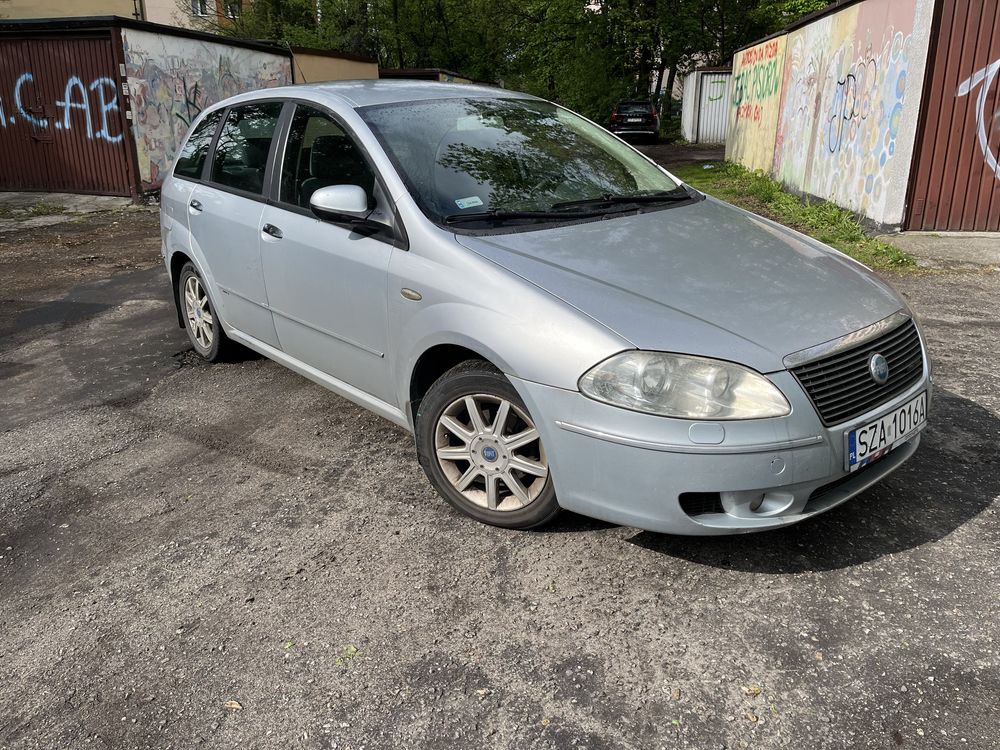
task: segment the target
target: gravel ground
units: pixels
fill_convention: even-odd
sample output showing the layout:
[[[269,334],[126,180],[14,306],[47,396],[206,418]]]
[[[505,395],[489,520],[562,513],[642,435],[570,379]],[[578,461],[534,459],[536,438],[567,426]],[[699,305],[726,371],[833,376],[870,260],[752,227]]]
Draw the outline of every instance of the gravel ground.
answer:
[[[880,486],[808,524],[753,536],[695,539],[657,535],[564,514],[555,525],[537,532],[505,532],[459,517],[439,500],[419,470],[408,434],[261,357],[212,367],[197,361],[176,322],[157,255],[155,215],[100,214],[73,224],[3,234],[0,251],[0,510],[0,748],[445,748],[995,748],[1000,699],[998,582],[1000,411],[998,275],[983,270],[924,272],[892,279],[926,321],[938,383],[931,424],[917,456]]]

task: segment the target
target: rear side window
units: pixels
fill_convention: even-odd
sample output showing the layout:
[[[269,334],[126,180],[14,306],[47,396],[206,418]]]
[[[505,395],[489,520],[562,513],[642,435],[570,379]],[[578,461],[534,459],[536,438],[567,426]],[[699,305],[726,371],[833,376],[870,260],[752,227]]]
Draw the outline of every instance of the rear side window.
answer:
[[[222,116],[222,111],[218,110],[207,115],[193,131],[181,153],[177,158],[174,169],[175,176],[197,179],[201,177],[202,169],[219,122]]]
[[[219,137],[212,165],[211,181],[219,185],[258,195],[263,193],[267,161],[273,137],[276,130],[282,107],[282,102],[265,102],[235,107],[229,111]]]

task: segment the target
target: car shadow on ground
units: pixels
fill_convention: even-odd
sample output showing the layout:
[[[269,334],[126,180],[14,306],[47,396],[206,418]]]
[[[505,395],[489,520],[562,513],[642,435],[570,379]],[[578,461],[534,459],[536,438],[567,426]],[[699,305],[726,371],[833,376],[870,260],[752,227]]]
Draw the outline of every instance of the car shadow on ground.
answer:
[[[930,420],[917,453],[895,473],[866,492],[820,516],[783,529],[753,534],[715,537],[687,537],[639,531],[627,541],[651,551],[706,566],[755,573],[788,573],[846,568],[937,541],[983,513],[1000,493],[1000,418],[970,400],[939,388],[935,391]],[[603,523],[568,514],[551,531],[590,531],[606,527]]]

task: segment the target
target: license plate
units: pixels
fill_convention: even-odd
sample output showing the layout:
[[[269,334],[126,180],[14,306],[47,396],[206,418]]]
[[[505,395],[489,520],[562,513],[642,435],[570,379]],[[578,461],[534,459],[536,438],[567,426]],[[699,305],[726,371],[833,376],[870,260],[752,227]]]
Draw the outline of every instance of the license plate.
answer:
[[[633,123],[637,123],[642,122],[642,118],[636,118],[638,117],[634,118],[628,118],[627,117],[626,122]]]
[[[926,392],[921,394],[877,420],[857,429],[847,432],[847,471],[854,471],[883,457],[922,428],[926,422]]]

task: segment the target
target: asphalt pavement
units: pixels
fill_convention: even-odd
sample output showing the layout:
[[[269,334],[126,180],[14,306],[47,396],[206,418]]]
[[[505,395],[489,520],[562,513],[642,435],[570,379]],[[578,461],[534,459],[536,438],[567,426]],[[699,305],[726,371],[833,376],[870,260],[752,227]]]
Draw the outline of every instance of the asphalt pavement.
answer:
[[[249,354],[238,362],[209,366],[196,358],[176,320],[158,258],[155,214],[111,213],[0,235],[0,590],[0,748],[496,748],[693,748],[996,748],[1000,689],[998,664],[1000,509],[1000,276],[989,266],[923,271],[891,277],[923,319],[938,383],[925,439],[915,457],[884,483],[821,517],[781,531],[727,538],[675,538],[566,515],[539,532],[514,532],[483,526],[452,512],[425,481],[409,434],[272,362]]]

